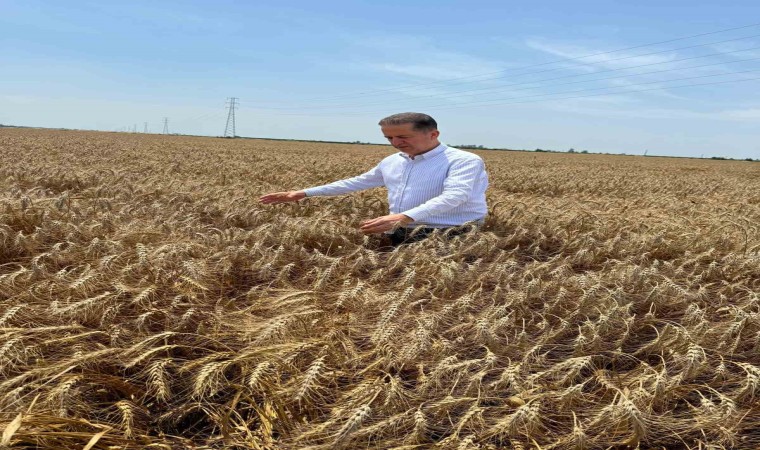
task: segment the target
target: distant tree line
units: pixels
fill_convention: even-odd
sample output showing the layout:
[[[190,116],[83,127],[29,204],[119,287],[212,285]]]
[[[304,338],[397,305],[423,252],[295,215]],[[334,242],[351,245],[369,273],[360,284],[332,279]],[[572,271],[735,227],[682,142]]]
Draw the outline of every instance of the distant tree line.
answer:
[[[514,149],[496,148],[486,147],[482,145],[465,144],[463,145],[455,145],[454,147],[462,149],[496,150],[501,151],[522,151],[527,152],[532,150],[522,149],[524,150]],[[565,153],[558,150],[536,148],[533,152],[548,153]],[[579,151],[574,148],[569,148],[566,153],[577,154],[575,153],[584,154],[589,154],[589,150],[581,150]],[[600,154],[618,156],[630,156],[626,153],[617,153],[597,152],[594,154]],[[732,158],[716,156],[708,158],[714,160],[742,160]],[[760,162],[760,158],[756,159],[749,158],[745,158],[744,161],[756,162]],[[643,156],[648,156],[646,151]],[[659,156],[662,157],[669,157],[667,156]],[[699,159],[705,159],[704,157]]]
[[[300,142],[312,142],[342,144],[379,145],[385,145],[361,141],[357,140],[348,142],[344,141],[329,141],[301,139],[271,138],[266,138],[239,136],[234,136],[238,138],[260,140],[291,141]],[[454,145],[455,148],[466,149],[528,152],[532,150],[522,149],[494,148],[475,144],[463,144],[459,145]],[[565,153],[561,151],[557,150],[536,148],[533,152]],[[0,128],[6,127],[11,128],[37,128],[18,125],[4,124],[0,123]],[[569,148],[566,153],[572,153],[589,154],[589,150],[582,150],[578,151],[573,148]],[[713,156],[708,159],[717,160],[742,160],[719,156]],[[617,156],[626,156],[629,154],[623,153],[611,153],[601,152],[595,154],[601,154]],[[183,134],[179,133],[172,133],[172,135],[206,137],[210,136]],[[760,162],[760,159],[745,158],[744,161],[753,162]],[[46,129],[67,130],[73,130],[66,128],[48,128]],[[648,156],[645,151],[644,156]],[[663,158],[668,156],[659,156]]]

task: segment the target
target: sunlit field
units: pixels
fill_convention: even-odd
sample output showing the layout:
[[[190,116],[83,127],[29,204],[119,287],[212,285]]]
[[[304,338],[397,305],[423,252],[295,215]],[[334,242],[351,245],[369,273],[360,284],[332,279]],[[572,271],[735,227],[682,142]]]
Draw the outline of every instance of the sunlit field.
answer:
[[[316,185],[361,173],[395,150],[381,146],[0,128],[0,426],[2,443],[12,448],[89,449],[130,448],[377,449],[602,449],[606,448],[753,449],[760,445],[760,162],[478,150],[490,175],[489,215],[482,231],[447,240],[439,236],[391,251],[383,248],[380,236],[364,236],[356,229],[361,221],[388,213],[385,190],[377,189],[340,197],[307,199],[295,204],[268,206],[257,203],[261,194]]]

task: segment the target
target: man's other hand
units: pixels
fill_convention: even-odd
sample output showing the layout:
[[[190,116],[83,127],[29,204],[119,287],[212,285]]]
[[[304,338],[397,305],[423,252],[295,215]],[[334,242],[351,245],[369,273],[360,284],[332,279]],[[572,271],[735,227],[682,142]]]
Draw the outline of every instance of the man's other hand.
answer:
[[[406,225],[414,221],[413,219],[403,214],[392,214],[361,222],[360,231],[366,234],[376,233],[380,233],[391,230],[397,227]]]
[[[287,192],[280,192],[272,193],[264,195],[259,198],[260,203],[267,204],[276,204],[280,203],[293,202],[297,201],[306,197],[306,193],[303,191],[291,191]]]

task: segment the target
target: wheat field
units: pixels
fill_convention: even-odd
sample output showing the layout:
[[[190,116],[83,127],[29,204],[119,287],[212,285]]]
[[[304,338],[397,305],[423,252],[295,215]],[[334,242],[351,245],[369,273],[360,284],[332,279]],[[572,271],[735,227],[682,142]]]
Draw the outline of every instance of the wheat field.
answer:
[[[480,151],[490,175],[489,216],[481,232],[447,240],[437,236],[389,252],[378,235],[364,236],[357,229],[360,221],[387,214],[385,191],[377,189],[342,197],[305,199],[297,204],[267,206],[257,203],[261,194],[316,185],[364,172],[394,149],[381,146],[0,128],[0,447],[57,449],[371,449],[625,449],[760,449],[760,163],[599,155]]]

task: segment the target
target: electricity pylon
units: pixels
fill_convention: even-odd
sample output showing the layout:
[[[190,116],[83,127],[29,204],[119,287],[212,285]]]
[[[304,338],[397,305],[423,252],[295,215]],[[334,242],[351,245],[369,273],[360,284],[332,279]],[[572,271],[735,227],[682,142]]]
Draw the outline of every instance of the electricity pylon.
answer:
[[[227,102],[229,106],[228,115],[227,121],[224,133],[224,137],[236,137],[236,132],[235,125],[236,127],[235,118],[235,110],[237,106],[237,102],[238,98],[230,97]]]

